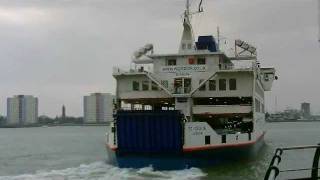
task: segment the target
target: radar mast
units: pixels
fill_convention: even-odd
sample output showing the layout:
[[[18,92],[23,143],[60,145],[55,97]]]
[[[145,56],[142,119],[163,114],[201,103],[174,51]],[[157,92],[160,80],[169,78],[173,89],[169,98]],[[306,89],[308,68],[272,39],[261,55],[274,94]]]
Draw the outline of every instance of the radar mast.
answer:
[[[203,12],[202,4],[203,0],[200,1],[198,11],[194,12],[192,12],[190,11],[191,3],[190,5],[190,0],[186,0],[186,9],[183,16],[183,25],[184,29],[179,48],[179,53],[184,53],[189,52],[194,50],[194,36],[191,22],[191,18],[193,14],[199,13]]]

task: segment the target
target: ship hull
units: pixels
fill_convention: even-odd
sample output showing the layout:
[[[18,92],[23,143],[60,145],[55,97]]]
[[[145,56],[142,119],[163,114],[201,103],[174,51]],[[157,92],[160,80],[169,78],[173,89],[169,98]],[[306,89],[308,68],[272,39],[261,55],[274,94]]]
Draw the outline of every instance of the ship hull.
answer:
[[[235,161],[243,159],[248,159],[256,156],[261,148],[264,146],[264,134],[262,134],[257,140],[239,144],[226,144],[222,146],[207,146],[192,148],[185,148],[183,152],[177,153],[125,153],[117,151],[118,150],[107,145],[108,159],[110,163],[115,165],[121,168],[141,168],[151,166],[157,170],[173,170],[184,169],[194,167],[210,167],[224,163]]]

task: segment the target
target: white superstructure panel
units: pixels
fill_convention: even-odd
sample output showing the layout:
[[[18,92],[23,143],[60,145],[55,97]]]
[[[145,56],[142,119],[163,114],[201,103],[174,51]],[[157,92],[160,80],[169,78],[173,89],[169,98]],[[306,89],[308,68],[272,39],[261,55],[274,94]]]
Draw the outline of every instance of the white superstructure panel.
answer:
[[[193,107],[193,113],[196,114],[234,114],[244,114],[252,112],[252,106],[248,106],[232,105],[198,105]]]

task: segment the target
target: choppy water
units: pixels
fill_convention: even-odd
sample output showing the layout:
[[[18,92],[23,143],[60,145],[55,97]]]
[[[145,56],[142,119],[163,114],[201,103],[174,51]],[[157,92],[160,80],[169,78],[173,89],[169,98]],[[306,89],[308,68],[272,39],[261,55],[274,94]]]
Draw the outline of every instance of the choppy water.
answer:
[[[320,123],[277,123],[273,124],[268,124],[268,133],[266,137],[266,146],[257,158],[253,160],[248,160],[206,169],[201,169],[193,168],[188,170],[174,171],[155,171],[148,167],[140,169],[121,169],[105,163],[107,157],[105,152],[104,141],[105,127],[60,127],[38,128],[12,129],[0,129],[0,180],[61,180],[118,179],[211,179],[221,180],[230,179],[250,180],[263,179],[264,174],[276,147],[306,144],[315,144],[320,143]],[[310,166],[313,154],[309,151],[303,151],[296,154],[287,154],[286,158],[290,167]]]

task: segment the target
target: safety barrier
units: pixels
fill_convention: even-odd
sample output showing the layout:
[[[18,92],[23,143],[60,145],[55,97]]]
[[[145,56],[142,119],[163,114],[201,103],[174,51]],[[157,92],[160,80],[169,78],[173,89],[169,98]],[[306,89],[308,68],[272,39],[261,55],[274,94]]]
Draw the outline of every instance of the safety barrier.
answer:
[[[298,172],[311,170],[311,177],[307,177],[296,179],[297,180],[315,180],[320,179],[319,172],[320,151],[320,143],[319,145],[303,146],[280,148],[276,149],[275,153],[271,161],[268,169],[265,176],[264,180],[276,180],[280,173],[293,172]],[[280,164],[282,159],[281,158],[283,154],[285,151],[300,150],[304,150],[306,149],[316,149],[313,160],[313,163],[312,168],[289,169],[285,170],[280,170],[279,167]]]

